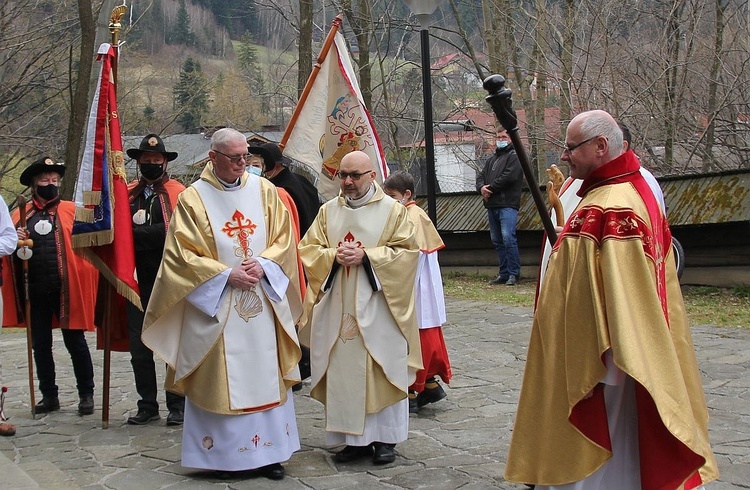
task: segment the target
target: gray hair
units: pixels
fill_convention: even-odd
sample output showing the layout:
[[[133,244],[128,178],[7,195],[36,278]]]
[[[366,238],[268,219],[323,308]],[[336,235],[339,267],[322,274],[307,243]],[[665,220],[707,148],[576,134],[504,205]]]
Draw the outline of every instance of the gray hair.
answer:
[[[226,148],[229,143],[238,140],[246,141],[245,136],[240,132],[232,128],[223,128],[216,131],[211,138],[211,149],[214,150],[221,148]]]
[[[614,159],[622,154],[623,144],[623,133],[619,126],[612,116],[605,111],[597,110],[587,112],[581,124],[580,129],[581,137],[585,139],[600,136],[605,137],[608,141],[608,156],[610,160]]]

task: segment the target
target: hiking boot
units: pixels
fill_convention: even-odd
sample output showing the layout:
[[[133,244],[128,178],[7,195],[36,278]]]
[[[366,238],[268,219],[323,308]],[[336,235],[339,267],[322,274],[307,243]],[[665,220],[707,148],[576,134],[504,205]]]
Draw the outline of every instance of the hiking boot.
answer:
[[[41,401],[36,404],[34,411],[35,414],[42,414],[49,413],[60,409],[59,397],[43,397]]]
[[[80,397],[78,408],[78,414],[81,416],[86,415],[90,415],[94,413],[94,401],[93,394],[88,394]]]

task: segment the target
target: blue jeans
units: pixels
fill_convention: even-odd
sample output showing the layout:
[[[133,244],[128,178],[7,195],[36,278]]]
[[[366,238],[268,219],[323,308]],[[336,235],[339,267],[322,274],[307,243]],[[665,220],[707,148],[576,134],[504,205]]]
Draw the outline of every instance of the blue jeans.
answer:
[[[518,211],[515,209],[507,207],[497,208],[499,207],[487,208],[491,239],[496,250],[499,264],[499,276],[520,276],[520,259],[516,235],[516,231]]]

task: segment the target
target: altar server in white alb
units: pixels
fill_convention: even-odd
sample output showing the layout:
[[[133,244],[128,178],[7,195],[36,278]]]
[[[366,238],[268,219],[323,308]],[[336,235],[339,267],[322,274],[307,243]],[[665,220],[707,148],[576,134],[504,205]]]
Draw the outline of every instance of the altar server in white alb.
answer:
[[[252,470],[270,479],[283,479],[285,469],[280,465],[300,447],[291,388],[300,378],[297,365],[301,355],[295,327],[301,308],[294,236],[288,212],[280,200],[275,187],[266,180],[246,172],[247,144],[243,134],[227,127],[213,134],[209,161],[198,180],[180,194],[168,232],[163,259],[145,317],[143,341],[169,364],[166,389],[186,396],[182,449],[182,466],[215,470],[225,477],[228,472]]]

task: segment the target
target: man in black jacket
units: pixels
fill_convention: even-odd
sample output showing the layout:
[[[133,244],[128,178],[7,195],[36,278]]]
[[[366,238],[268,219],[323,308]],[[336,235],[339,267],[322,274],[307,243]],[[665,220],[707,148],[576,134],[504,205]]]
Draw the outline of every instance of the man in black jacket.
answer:
[[[284,189],[289,193],[297,208],[300,222],[300,237],[304,236],[317,214],[320,207],[317,190],[306,178],[290,171],[286,166],[291,162],[289,158],[282,155],[280,148],[274,143],[269,142],[258,146],[249,146],[248,151],[263,158],[264,166],[264,175],[275,185]]]
[[[488,157],[476,180],[476,190],[481,193],[488,216],[491,238],[497,253],[499,264],[499,272],[497,277],[489,282],[493,284],[516,285],[520,275],[520,259],[516,236],[516,228],[523,178],[521,166],[507,132],[501,129],[497,133],[496,148],[494,154]]]

